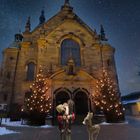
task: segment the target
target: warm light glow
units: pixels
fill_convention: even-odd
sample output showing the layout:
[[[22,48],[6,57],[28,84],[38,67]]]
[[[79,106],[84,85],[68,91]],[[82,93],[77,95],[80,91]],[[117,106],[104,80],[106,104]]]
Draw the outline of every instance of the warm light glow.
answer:
[[[51,108],[52,104],[50,103],[51,101],[49,95],[46,95],[46,90],[50,89],[48,87],[48,83],[46,82],[46,78],[43,76],[42,71],[43,70],[39,69],[39,73],[37,74],[36,79],[32,85],[30,86],[31,92],[31,96],[29,98],[25,99],[27,109],[29,112],[35,110],[37,110],[39,112],[45,112],[49,113],[49,111],[50,111],[52,107]]]
[[[138,110],[140,113],[140,102],[137,102]]]
[[[109,76],[107,72],[105,71],[107,70],[103,70],[103,75],[96,83],[96,87],[95,92],[96,93],[92,94],[94,104],[99,107],[100,107],[100,109],[104,111],[108,111],[109,114],[110,112],[112,116],[112,110],[114,113],[113,115],[119,115],[117,116],[123,115],[121,108],[122,103],[120,102],[119,98],[118,94],[119,95],[117,90],[116,85]]]

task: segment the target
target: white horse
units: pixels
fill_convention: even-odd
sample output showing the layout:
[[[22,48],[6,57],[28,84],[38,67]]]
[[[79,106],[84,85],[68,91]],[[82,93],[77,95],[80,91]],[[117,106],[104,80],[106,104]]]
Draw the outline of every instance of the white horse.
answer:
[[[84,119],[83,124],[87,126],[88,136],[89,136],[89,140],[97,140],[98,135],[100,130],[100,126],[97,124],[98,125],[93,125],[92,123],[93,113],[89,112],[88,113],[87,115]]]

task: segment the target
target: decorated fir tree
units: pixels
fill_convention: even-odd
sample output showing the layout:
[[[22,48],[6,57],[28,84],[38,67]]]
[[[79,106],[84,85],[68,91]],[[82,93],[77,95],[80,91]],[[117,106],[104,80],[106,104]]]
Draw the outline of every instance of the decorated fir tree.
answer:
[[[34,82],[30,87],[30,94],[26,100],[25,103],[26,103],[26,107],[27,111],[29,114],[29,123],[34,125],[35,124],[40,125],[45,123],[45,118],[47,114],[48,116],[51,110],[51,99],[49,94],[48,96],[48,92],[47,92],[49,88],[48,85],[46,78],[44,78],[42,69],[40,68],[38,73]]]
[[[115,83],[111,79],[108,74],[105,70],[103,70],[103,74],[101,78],[101,79],[98,80],[96,84],[96,90],[94,94],[93,95],[93,99],[95,106],[101,110],[104,114],[106,118],[106,121],[109,122],[119,122],[124,121],[124,117],[123,108],[122,104],[120,100],[119,93],[118,89]]]

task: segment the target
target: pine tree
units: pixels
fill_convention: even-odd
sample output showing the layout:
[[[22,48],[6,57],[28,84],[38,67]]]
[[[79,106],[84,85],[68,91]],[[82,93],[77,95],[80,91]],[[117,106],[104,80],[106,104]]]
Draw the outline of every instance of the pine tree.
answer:
[[[50,95],[47,94],[48,89],[49,89],[47,81],[46,83],[46,78],[44,78],[42,69],[40,67],[39,72],[36,77],[36,79],[32,85],[30,87],[30,91],[31,91],[29,96],[28,97],[25,101],[26,106],[27,110],[27,111],[29,114],[29,119],[31,124],[40,124],[44,123],[45,119],[44,121],[46,115],[50,115],[49,114],[51,110],[51,100]],[[41,121],[40,118],[41,120],[42,118],[42,122],[41,122],[37,122],[40,120]]]
[[[96,86],[96,90],[94,95],[93,93],[93,100],[96,107],[103,111],[104,115],[105,115],[107,123],[108,122],[117,122],[124,121],[124,116],[122,103],[121,103],[118,90],[115,84],[111,79],[105,70],[103,70],[103,76],[97,81]]]

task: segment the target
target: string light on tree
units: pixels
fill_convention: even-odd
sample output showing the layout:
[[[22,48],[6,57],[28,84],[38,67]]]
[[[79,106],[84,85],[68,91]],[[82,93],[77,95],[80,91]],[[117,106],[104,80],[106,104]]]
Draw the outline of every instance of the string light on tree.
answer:
[[[106,71],[107,70],[103,70],[103,73],[101,78],[97,81],[96,86],[95,93],[93,95],[93,101],[96,107],[100,108],[104,113],[107,121],[114,122],[122,121],[124,120],[124,116],[122,104],[121,105],[118,89],[116,87],[115,83],[113,82]]]
[[[39,72],[36,77],[36,79],[32,85],[30,87],[30,95],[26,101],[25,103],[27,107],[27,111],[30,112],[30,111],[34,111],[42,113],[49,113],[51,109],[52,103],[51,105],[51,100],[50,95],[46,95],[47,93],[48,88],[49,89],[47,81],[46,83],[46,78],[45,80],[42,69],[40,67]]]

